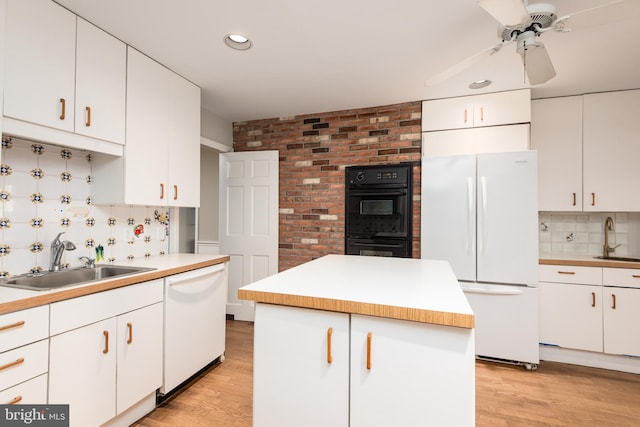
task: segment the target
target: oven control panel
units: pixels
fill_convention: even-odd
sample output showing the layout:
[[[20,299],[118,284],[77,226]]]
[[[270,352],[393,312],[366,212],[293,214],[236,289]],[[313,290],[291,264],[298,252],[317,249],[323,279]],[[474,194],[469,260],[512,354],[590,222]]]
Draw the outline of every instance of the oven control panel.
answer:
[[[395,184],[406,185],[410,178],[409,175],[412,169],[410,165],[402,165],[373,166],[356,166],[348,167],[346,171],[348,185],[374,185]]]

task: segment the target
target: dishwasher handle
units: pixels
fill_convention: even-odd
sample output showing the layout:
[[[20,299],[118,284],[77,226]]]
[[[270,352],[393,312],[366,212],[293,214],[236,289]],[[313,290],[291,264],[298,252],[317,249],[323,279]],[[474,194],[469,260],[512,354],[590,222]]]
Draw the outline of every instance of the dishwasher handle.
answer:
[[[227,262],[223,263],[190,272],[180,273],[175,277],[171,277],[171,276],[167,278],[167,283],[171,286],[179,285],[200,278],[217,274],[224,272]]]
[[[511,288],[505,289],[491,289],[475,287],[463,287],[462,290],[466,293],[480,294],[491,295],[523,295],[524,291],[521,289],[515,289]]]

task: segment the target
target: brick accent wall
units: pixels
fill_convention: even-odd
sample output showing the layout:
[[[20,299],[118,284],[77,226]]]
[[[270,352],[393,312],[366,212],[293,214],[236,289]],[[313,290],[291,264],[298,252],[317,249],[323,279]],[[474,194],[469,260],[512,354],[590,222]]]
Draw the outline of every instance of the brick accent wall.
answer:
[[[279,150],[279,272],[324,255],[344,253],[345,209],[345,167],[353,165],[382,164],[412,161],[416,164],[414,171],[413,220],[413,257],[420,258],[420,202],[421,110],[421,101],[385,106],[233,123],[234,151]]]

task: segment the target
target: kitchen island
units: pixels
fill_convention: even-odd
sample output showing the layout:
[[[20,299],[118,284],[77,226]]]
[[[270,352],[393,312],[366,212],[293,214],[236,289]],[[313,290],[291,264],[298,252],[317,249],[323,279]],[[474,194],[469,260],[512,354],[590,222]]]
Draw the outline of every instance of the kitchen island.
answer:
[[[254,426],[328,426],[451,425],[462,426],[475,425],[474,315],[448,263],[441,261],[394,258],[328,255],[246,286],[239,290],[239,299],[256,301],[254,351]]]

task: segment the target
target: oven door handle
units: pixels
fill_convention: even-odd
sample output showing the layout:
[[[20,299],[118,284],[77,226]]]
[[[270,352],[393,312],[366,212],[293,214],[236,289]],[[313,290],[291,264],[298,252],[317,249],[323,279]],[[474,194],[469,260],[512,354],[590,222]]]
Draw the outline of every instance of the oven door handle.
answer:
[[[348,196],[407,196],[407,190],[398,190],[396,191],[385,191],[381,192],[377,191],[350,191]]]
[[[358,246],[363,247],[361,246],[372,247],[395,248],[400,248],[404,245],[400,244],[394,244],[374,243],[357,243],[353,242],[349,244],[353,246]]]

